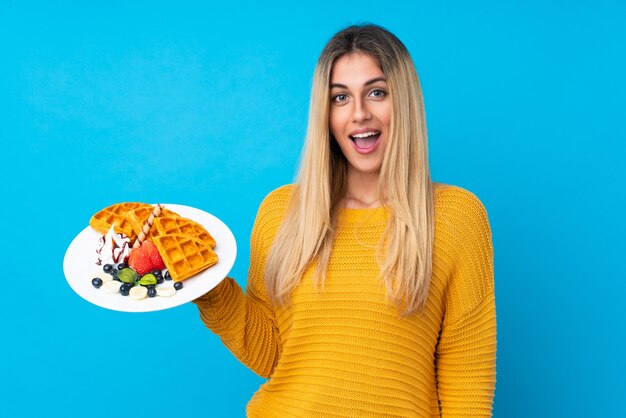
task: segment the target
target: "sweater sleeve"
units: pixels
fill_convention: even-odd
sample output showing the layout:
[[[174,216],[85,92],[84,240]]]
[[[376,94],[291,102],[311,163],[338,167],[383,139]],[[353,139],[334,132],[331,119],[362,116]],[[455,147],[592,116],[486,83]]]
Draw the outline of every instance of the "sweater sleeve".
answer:
[[[442,417],[491,417],[495,383],[496,353],[496,323],[494,289],[493,254],[490,229],[486,212],[480,201],[472,194],[462,189],[458,189],[458,193],[449,198],[446,208],[449,212],[449,248],[454,260],[451,277],[446,290],[446,310],[436,355],[438,394]]]
[[[263,377],[269,377],[278,361],[281,351],[280,337],[274,314],[264,283],[265,260],[269,249],[265,235],[264,220],[267,216],[266,199],[259,210],[251,235],[250,252],[250,264],[248,282],[245,295],[237,283],[228,277],[210,292],[194,301],[199,310],[201,319],[208,328],[218,335],[224,344],[239,360],[253,371]]]

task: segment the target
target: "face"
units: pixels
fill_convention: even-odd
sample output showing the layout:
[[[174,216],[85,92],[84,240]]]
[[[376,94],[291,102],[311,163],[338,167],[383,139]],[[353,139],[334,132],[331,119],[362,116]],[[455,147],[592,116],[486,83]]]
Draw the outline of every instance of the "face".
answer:
[[[359,52],[344,55],[335,61],[331,75],[330,94],[331,98],[330,109],[330,130],[348,162],[348,175],[379,175],[388,136],[391,117],[391,100],[385,76],[375,60],[369,55]]]

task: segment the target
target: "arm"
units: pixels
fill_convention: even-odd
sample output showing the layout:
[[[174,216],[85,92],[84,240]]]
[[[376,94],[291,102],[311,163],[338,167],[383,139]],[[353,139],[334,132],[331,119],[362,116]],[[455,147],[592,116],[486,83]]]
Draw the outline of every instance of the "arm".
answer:
[[[453,271],[446,292],[446,311],[436,355],[438,393],[442,417],[491,416],[495,384],[496,352],[496,327],[493,262],[493,253],[490,230],[486,212],[479,200],[469,192],[463,191],[450,207],[451,216],[454,220],[449,231],[455,260]]]
[[[251,256],[247,289],[244,295],[240,286],[232,278],[227,278],[214,289],[193,302],[198,306],[201,318],[206,326],[219,336],[224,344],[240,361],[262,377],[269,377],[278,361],[281,350],[280,338],[273,311],[265,290],[264,279],[265,258],[269,249],[265,244],[263,221],[264,206],[262,204],[251,235]]]

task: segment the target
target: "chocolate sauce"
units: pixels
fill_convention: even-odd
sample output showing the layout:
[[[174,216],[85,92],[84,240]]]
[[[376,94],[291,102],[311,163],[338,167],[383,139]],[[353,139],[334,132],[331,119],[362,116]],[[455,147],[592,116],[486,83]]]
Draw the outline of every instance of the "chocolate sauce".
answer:
[[[96,249],[96,253],[100,255],[101,255],[102,249],[103,249],[106,242],[106,236],[104,235],[97,241],[101,244],[100,245],[98,249]]]
[[[116,244],[118,243],[114,243],[114,248],[113,246],[112,253],[113,261],[117,264],[120,260],[120,256],[124,255],[124,251],[128,245],[128,241],[124,241],[121,247]]]
[[[125,250],[129,247],[129,238],[122,234],[119,234],[120,238],[122,241],[122,246],[118,245],[115,239],[111,239],[111,256],[113,263],[119,263],[121,258],[123,258],[122,262],[127,262],[129,255],[124,255]],[[98,255],[95,264],[100,266],[103,262],[103,256],[102,251],[104,250],[106,243],[106,235],[102,235],[98,240],[99,246],[95,251]],[[105,254],[104,257],[105,257],[109,254]],[[108,247],[107,250],[108,253]]]

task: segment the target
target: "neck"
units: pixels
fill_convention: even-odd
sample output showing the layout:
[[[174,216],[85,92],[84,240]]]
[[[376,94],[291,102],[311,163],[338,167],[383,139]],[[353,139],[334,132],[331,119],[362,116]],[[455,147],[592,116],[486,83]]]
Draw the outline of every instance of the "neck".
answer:
[[[378,173],[367,174],[363,173],[354,173],[349,171],[347,178],[347,189],[342,202],[342,206],[348,208],[371,208],[381,206],[380,197],[380,186]]]

